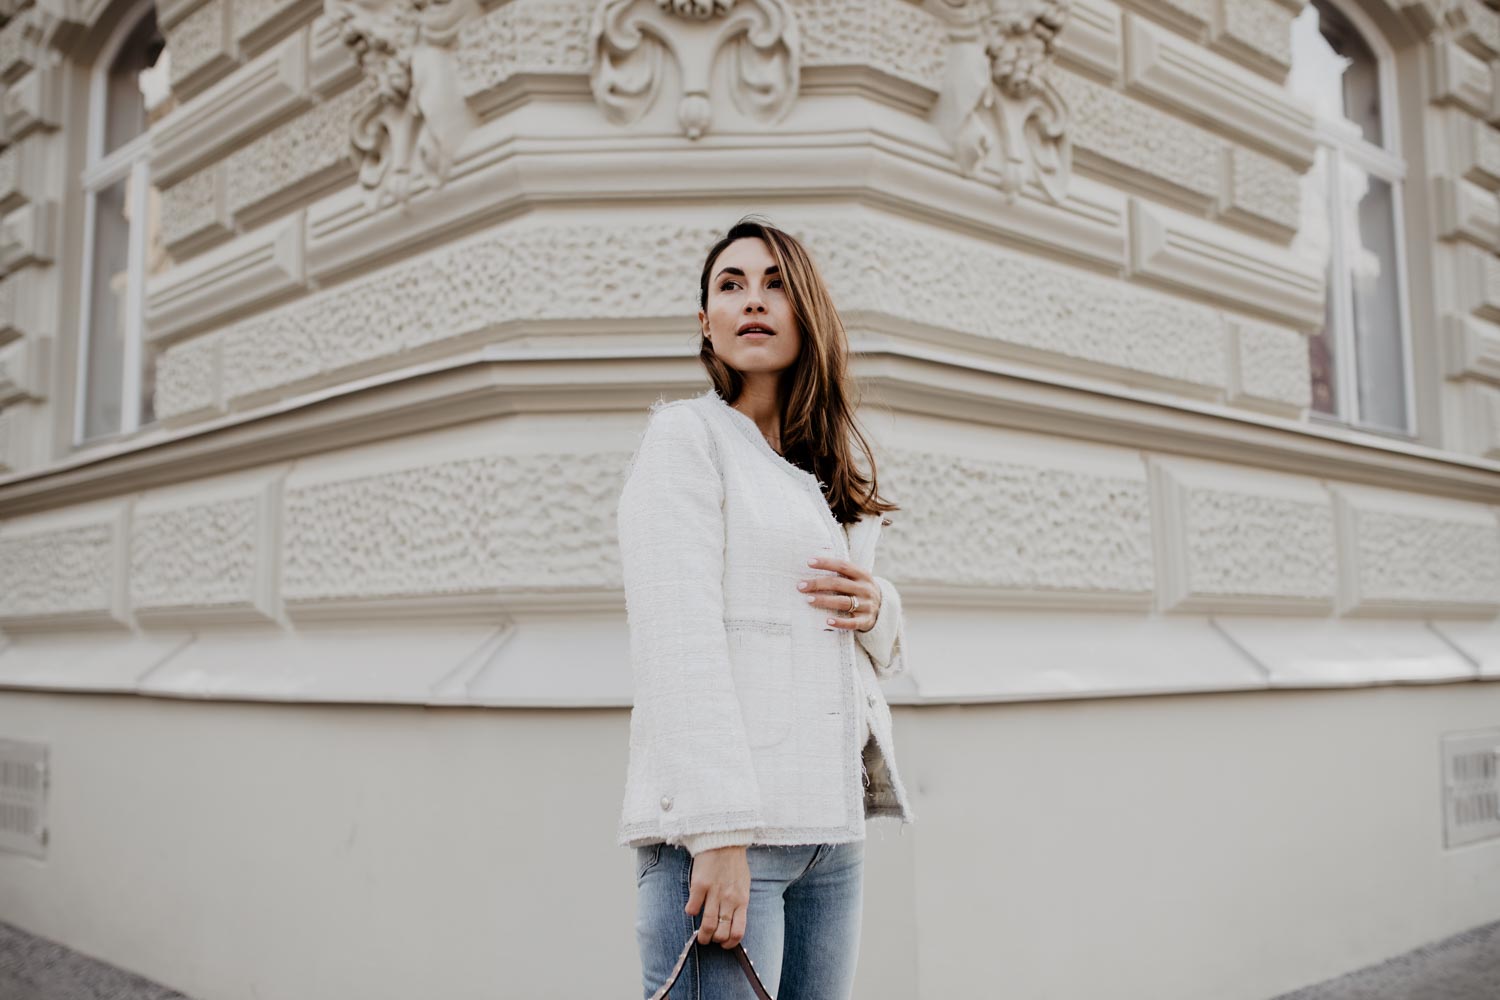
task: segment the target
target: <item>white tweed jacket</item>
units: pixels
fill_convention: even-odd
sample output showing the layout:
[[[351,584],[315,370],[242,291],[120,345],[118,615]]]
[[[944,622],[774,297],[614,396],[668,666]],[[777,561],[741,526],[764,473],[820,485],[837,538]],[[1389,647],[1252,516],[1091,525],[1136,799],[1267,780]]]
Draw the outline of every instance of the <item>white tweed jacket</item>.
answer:
[[[866,817],[888,816],[915,821],[896,766],[890,711],[877,681],[905,670],[903,612],[896,588],[877,576],[883,600],[876,624],[867,633],[825,627],[830,611],[813,607],[795,584],[818,574],[807,562],[816,555],[835,555],[870,570],[883,518],[869,514],[844,527],[835,520],[816,477],[775,453],[754,422],[711,389],[694,398],[656,402],[627,469],[617,519],[634,685],[625,791],[617,844],[632,847],[664,841],[698,851],[734,844],[844,843],[864,838]]]

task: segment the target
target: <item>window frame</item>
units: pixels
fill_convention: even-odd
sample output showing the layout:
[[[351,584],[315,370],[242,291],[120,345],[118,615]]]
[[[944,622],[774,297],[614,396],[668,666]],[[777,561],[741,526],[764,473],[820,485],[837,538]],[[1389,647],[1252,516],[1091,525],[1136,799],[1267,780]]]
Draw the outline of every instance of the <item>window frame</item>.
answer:
[[[1380,105],[1382,143],[1378,146],[1363,137],[1356,125],[1346,119],[1329,119],[1314,113],[1313,135],[1319,148],[1328,152],[1328,196],[1334,216],[1330,230],[1330,270],[1334,280],[1324,294],[1338,294],[1338,304],[1332,311],[1336,413],[1330,414],[1308,407],[1309,421],[1415,441],[1418,435],[1405,214],[1405,187],[1409,172],[1403,149],[1396,77],[1396,52],[1375,23],[1357,5],[1339,0],[1321,0],[1346,18],[1375,56]],[[1344,236],[1347,209],[1344,202],[1342,171],[1345,161],[1390,185],[1398,306],[1399,338],[1404,399],[1405,427],[1396,429],[1361,421],[1357,353],[1353,316],[1352,292]]]
[[[84,220],[73,422],[69,441],[74,450],[128,437],[140,430],[142,363],[144,351],[144,291],[152,132],[149,128],[106,155],[104,151],[109,73],[124,44],[143,19],[154,10],[156,0],[136,0],[105,42],[90,72],[85,164],[79,175],[84,198]],[[85,436],[92,316],[94,301],[96,217],[99,192],[126,178],[132,216],[128,236],[124,336],[121,379],[121,412],[119,428],[92,436]]]

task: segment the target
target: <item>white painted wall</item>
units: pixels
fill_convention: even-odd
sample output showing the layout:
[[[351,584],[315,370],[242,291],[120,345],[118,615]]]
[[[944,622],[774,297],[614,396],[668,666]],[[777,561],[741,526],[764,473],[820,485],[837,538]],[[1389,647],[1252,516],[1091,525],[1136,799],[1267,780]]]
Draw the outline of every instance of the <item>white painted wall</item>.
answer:
[[[1259,1000],[1499,917],[1500,843],[1443,850],[1437,748],[1440,733],[1490,724],[1500,713],[1500,688],[1463,684],[896,709],[896,737],[920,821],[899,834],[871,825],[857,996],[879,1000],[973,995],[1033,999],[1107,996],[1121,1000]],[[50,851],[46,862],[0,854],[3,918],[206,1000],[536,996],[629,996],[638,978],[630,852],[611,844],[623,777],[626,716],[622,711],[296,707],[144,698],[10,693],[0,699],[0,731],[51,745]]]

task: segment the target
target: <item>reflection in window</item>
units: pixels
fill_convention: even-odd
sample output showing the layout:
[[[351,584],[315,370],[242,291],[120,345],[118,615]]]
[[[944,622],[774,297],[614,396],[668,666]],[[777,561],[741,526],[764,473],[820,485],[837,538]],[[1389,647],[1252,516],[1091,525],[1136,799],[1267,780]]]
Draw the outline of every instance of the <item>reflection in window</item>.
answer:
[[[83,440],[133,431],[154,419],[151,404],[153,369],[143,337],[144,278],[172,266],[161,239],[159,190],[151,183],[146,130],[177,104],[170,90],[170,58],[152,8],[146,4],[104,48],[106,54],[93,76],[91,98],[100,109],[98,132],[91,136],[89,161],[81,182],[87,198],[86,299],[82,312],[80,392],[78,437]]]
[[[1408,355],[1404,320],[1402,254],[1399,238],[1400,191],[1406,168],[1403,160],[1388,146],[1393,135],[1381,101],[1381,59],[1349,18],[1326,0],[1313,0],[1294,21],[1289,87],[1316,111],[1319,144],[1313,166],[1304,176],[1301,226],[1292,246],[1323,266],[1328,284],[1324,324],[1309,340],[1313,409],[1334,418],[1373,429],[1411,434],[1407,381]]]

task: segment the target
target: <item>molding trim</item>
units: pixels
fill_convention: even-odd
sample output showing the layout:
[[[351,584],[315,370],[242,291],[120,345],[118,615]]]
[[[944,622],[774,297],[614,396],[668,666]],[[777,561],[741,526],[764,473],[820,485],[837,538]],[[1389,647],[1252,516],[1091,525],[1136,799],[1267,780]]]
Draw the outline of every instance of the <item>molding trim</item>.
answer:
[[[1467,180],[1440,176],[1433,179],[1438,238],[1466,239],[1492,252],[1500,243],[1500,204],[1495,193]]]
[[[702,390],[703,374],[695,358],[676,348],[648,353],[636,351],[554,354],[522,344],[512,349],[500,346],[376,376],[178,430],[160,430],[73,456],[67,461],[0,479],[0,520],[39,511],[499,415],[531,411],[599,412],[640,408],[664,391],[683,396]],[[867,398],[886,407],[1048,434],[1448,497],[1492,504],[1500,477],[1500,462],[1462,456],[1344,428],[1315,426],[1144,390],[1108,387],[1015,364],[965,356],[924,345],[883,343],[856,353],[856,377],[865,384]]]
[[[49,381],[52,338],[43,336],[22,339],[0,353],[0,407],[27,400],[39,401],[45,398]]]
[[[165,272],[147,285],[146,323],[151,340],[165,343],[198,328],[223,321],[237,310],[260,304],[302,286],[304,279],[304,242],[305,210],[300,211]]]
[[[1490,66],[1483,60],[1459,46],[1456,42],[1435,37],[1430,43],[1431,87],[1431,99],[1435,102],[1447,103],[1468,109],[1480,117],[1490,117],[1495,90]]]
[[[1332,500],[1318,480],[1278,476],[1216,463],[1200,463],[1150,456],[1148,461],[1155,500],[1153,506],[1160,570],[1158,574],[1160,603],[1162,610],[1326,615],[1334,609],[1338,569],[1336,557]]]
[[[1324,276],[1308,269],[1305,260],[1286,249],[1226,230],[1221,226],[1133,198],[1130,204],[1132,268],[1138,274],[1252,311],[1268,314],[1299,329],[1315,328],[1322,319],[1324,308]]]
[[[265,130],[267,126],[310,104],[309,89],[308,29],[303,29],[170,113],[152,128],[152,169],[160,187],[168,188],[205,163],[222,158],[232,148]]]
[[[29,203],[0,219],[0,275],[8,275],[31,264],[50,264],[56,252],[58,204],[50,199]]]
[[[1134,13],[1125,15],[1126,87],[1186,113],[1194,120],[1227,133],[1244,143],[1271,151],[1301,171],[1312,165],[1315,149],[1312,112],[1280,87],[1224,57],[1151,25]]]

